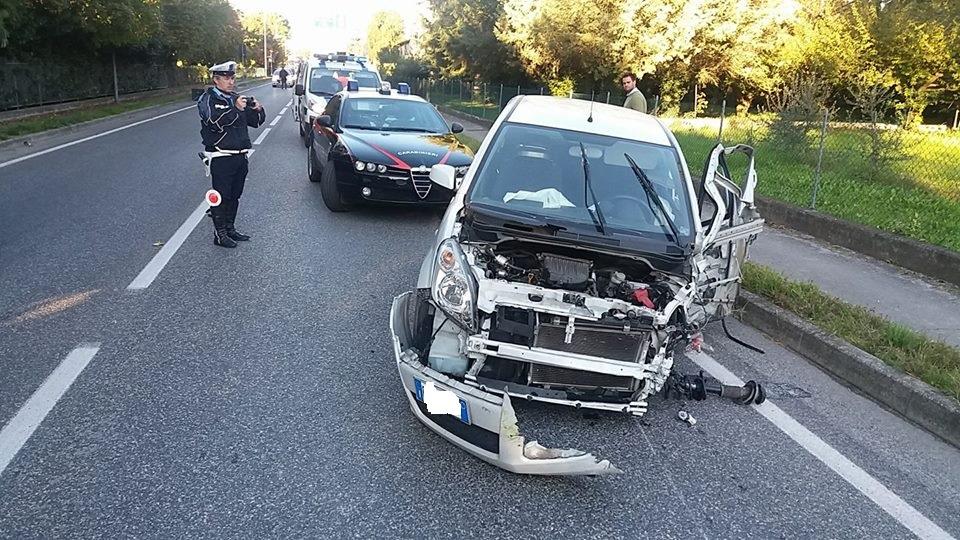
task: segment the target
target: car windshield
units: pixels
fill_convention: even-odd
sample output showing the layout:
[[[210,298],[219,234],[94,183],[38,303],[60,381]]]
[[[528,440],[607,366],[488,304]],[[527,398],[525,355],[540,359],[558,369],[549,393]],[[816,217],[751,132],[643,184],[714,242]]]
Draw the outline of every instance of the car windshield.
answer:
[[[347,80],[352,79],[356,79],[360,88],[379,88],[380,82],[378,75],[374,72],[364,71],[334,70],[323,68],[315,68],[311,70],[308,88],[310,93],[324,95],[332,95],[346,88]]]
[[[447,125],[433,106],[425,102],[399,99],[354,97],[346,100],[341,112],[341,127],[346,128],[365,129],[383,131],[405,131],[435,133],[448,133]]]
[[[594,225],[590,209],[600,208],[608,232],[635,233],[666,239],[669,228],[654,204],[649,199],[624,155],[629,154],[651,181],[666,211],[684,242],[690,241],[692,226],[689,194],[677,151],[670,147],[617,138],[528,125],[505,123],[495,137],[467,196],[468,201],[474,201],[525,214],[534,213],[548,219],[553,223],[568,222]],[[581,144],[586,152],[592,190],[597,199],[586,189]]]

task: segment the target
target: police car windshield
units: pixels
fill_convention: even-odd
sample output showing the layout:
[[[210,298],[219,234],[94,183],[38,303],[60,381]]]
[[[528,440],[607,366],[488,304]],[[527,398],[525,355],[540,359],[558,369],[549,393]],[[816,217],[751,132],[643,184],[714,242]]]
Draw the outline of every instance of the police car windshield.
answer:
[[[358,84],[361,88],[379,88],[380,82],[376,73],[363,71],[336,70],[324,68],[315,68],[311,71],[308,88],[309,92],[314,94],[331,96],[346,88],[347,80],[352,79],[357,80]]]
[[[555,223],[570,223],[592,226],[590,207],[600,207],[608,233],[635,234],[668,240],[660,214],[652,208],[642,185],[637,178],[623,154],[629,154],[651,181],[660,200],[684,243],[691,241],[693,227],[687,183],[681,171],[678,153],[671,147],[578,132],[505,122],[493,140],[489,153],[472,184],[468,200],[519,213],[535,213]],[[585,189],[581,142],[587,156],[590,180],[596,200]]]
[[[447,133],[448,129],[446,123],[433,106],[425,102],[399,99],[354,97],[346,100],[341,112],[341,127],[345,128],[362,129],[382,131],[405,131],[435,133]]]

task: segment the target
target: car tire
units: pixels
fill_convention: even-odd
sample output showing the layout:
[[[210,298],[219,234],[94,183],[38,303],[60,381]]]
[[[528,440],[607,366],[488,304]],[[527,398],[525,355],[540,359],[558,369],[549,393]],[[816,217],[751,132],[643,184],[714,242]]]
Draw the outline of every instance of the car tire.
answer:
[[[344,202],[337,184],[334,162],[329,162],[323,168],[321,174],[320,185],[322,198],[324,203],[331,212],[344,212],[350,209]]]
[[[304,145],[308,148],[311,144],[310,136],[311,138],[312,131],[308,123],[301,122],[300,129]]]
[[[299,135],[302,139],[306,137],[306,133],[305,131],[303,122],[299,121],[297,121],[299,130]]]
[[[314,183],[321,182],[322,178],[322,170],[318,168],[315,153],[312,146],[307,150],[307,171],[309,180]]]

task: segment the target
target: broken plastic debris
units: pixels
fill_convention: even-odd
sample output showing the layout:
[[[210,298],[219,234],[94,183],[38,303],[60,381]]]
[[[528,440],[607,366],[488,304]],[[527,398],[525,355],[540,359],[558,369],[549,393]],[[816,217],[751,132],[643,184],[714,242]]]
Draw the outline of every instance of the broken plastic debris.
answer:
[[[687,411],[681,410],[678,414],[678,418],[692,426],[696,424],[696,419],[691,415]]]
[[[165,243],[166,242],[160,241],[152,243],[153,247],[162,247]]]

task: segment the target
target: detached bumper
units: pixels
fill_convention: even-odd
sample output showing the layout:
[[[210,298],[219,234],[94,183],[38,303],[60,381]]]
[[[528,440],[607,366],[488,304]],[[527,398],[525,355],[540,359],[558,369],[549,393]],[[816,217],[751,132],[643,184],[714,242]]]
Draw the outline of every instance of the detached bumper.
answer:
[[[391,312],[391,333],[397,365],[406,396],[415,416],[428,427],[452,443],[483,460],[514,473],[548,475],[596,475],[621,473],[610,462],[578,450],[546,448],[534,441],[526,442],[524,437],[520,434],[516,416],[508,395],[496,395],[463,384],[422,364],[416,352],[408,348],[412,340],[409,317],[413,293],[408,292],[395,298]],[[431,412],[432,407],[424,401],[424,385],[430,386],[446,396],[455,396],[466,410],[459,415]]]

